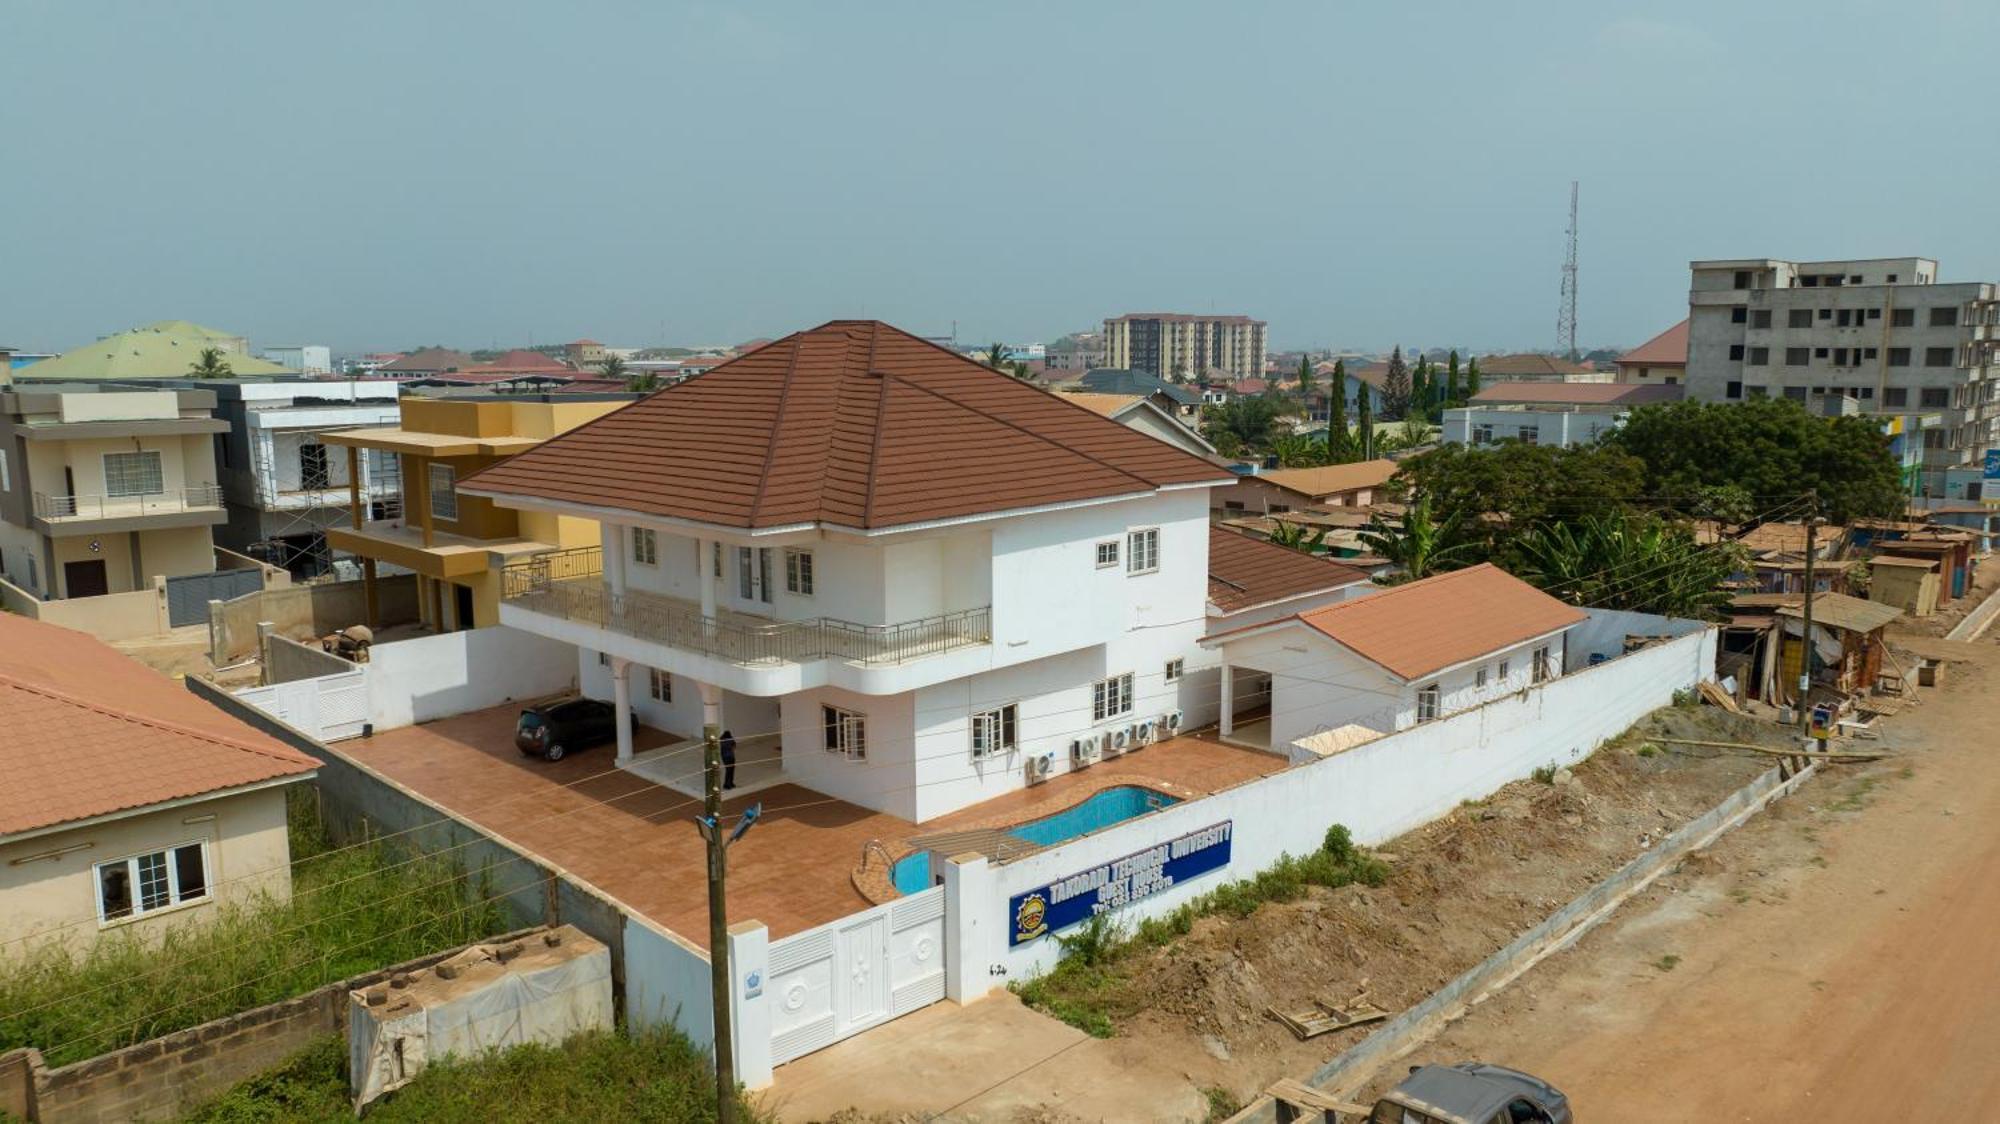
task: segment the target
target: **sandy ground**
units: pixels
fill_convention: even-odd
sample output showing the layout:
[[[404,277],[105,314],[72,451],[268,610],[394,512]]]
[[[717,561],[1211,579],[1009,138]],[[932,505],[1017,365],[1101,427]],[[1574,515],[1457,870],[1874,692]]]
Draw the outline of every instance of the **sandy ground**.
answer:
[[[1892,763],[1834,769],[1688,863],[1573,947],[1542,964],[1402,1063],[1480,1059],[1528,1069],[1567,1090],[1582,1120],[1705,1121],[2000,1120],[2000,803],[1999,737],[2000,643],[1990,637],[1965,649],[1976,661],[1953,668],[1954,680],[1884,728],[1884,744],[1905,755]],[[1404,1072],[1399,1063],[1380,1076],[1371,1093]]]

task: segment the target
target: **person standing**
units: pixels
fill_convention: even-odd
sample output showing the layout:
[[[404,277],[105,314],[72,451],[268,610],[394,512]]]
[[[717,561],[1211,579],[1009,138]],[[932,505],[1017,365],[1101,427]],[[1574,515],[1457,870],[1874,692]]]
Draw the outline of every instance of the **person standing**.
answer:
[[[724,791],[735,788],[736,741],[731,731],[723,730],[719,743],[721,761],[724,769]]]

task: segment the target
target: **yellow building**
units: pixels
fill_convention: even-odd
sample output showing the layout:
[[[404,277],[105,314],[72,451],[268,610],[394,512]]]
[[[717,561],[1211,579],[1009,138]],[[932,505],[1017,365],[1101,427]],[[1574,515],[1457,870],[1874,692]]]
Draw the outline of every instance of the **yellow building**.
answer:
[[[328,530],[329,546],[362,559],[371,623],[377,622],[375,583],[378,564],[395,565],[417,573],[420,619],[434,632],[498,625],[499,563],[512,556],[598,544],[600,531],[594,520],[502,508],[481,497],[458,494],[456,483],[481,469],[628,404],[633,395],[546,395],[514,397],[440,398],[405,397],[400,404],[401,424],[394,428],[369,428],[326,433],[324,443],[347,449],[350,482],[362,479],[358,464],[363,448],[396,454],[400,460],[401,492],[397,501],[367,504],[352,496],[352,526]]]

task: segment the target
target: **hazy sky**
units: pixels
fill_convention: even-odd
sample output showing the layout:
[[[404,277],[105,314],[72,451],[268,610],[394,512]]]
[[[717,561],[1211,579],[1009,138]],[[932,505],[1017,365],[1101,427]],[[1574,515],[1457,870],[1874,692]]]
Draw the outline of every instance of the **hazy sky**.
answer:
[[[549,2],[0,0],[0,343],[57,351],[143,321],[183,317],[250,334],[254,343],[320,342],[351,351],[438,341],[463,347],[593,337],[615,345],[728,342],[857,315],[970,341],[1047,339],[1129,310],[1238,311],[1269,319],[1274,346],[1426,344],[1503,348],[1553,345],[1568,181],[1582,180],[1582,344],[1633,344],[1683,316],[1689,258],[1934,255],[1944,280],[2000,278],[1993,74],[2000,4],[1935,2],[1407,3],[1312,2],[794,3]]]

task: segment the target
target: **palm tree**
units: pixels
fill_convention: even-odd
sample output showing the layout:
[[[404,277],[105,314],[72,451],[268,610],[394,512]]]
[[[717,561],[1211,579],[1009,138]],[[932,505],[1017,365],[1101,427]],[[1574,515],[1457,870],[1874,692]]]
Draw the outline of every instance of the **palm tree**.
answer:
[[[1321,551],[1327,532],[1327,528],[1309,529],[1300,523],[1280,522],[1273,527],[1269,534],[1269,541],[1277,545],[1307,553],[1317,554]]]
[[[1273,427],[1279,412],[1276,403],[1269,398],[1261,397],[1240,398],[1220,406],[1211,406],[1204,412],[1204,434],[1226,455],[1263,450],[1271,444]]]
[[[660,381],[658,372],[650,370],[631,373],[625,380],[625,387],[628,392],[649,393],[660,389]]]
[[[1415,498],[1393,524],[1378,519],[1357,536],[1361,544],[1398,567],[1395,575],[1376,579],[1383,585],[1417,580],[1474,564],[1478,545],[1462,537],[1459,518],[1455,514],[1441,520],[1434,514],[1430,496],[1422,495]]]
[[[197,360],[190,367],[190,376],[199,379],[227,378],[233,376],[233,370],[219,349],[211,347],[202,349]]]
[[[1597,513],[1567,522],[1538,525],[1519,536],[1513,544],[1521,559],[1517,576],[1572,604],[1691,618],[1713,618],[1730,604],[1731,594],[1722,584],[1741,566],[1740,549],[1731,544],[1704,547],[1687,528],[1654,517],[1624,513]]]
[[[985,363],[996,370],[1004,370],[1006,362],[1006,346],[997,341],[989,345],[986,354]]]
[[[603,379],[617,381],[626,379],[629,373],[626,361],[620,356],[612,355],[605,359],[600,368],[600,374]]]
[[[1274,438],[1270,443],[1270,452],[1277,457],[1281,466],[1286,468],[1301,467],[1313,467],[1326,464],[1324,443],[1299,434],[1287,434]]]

